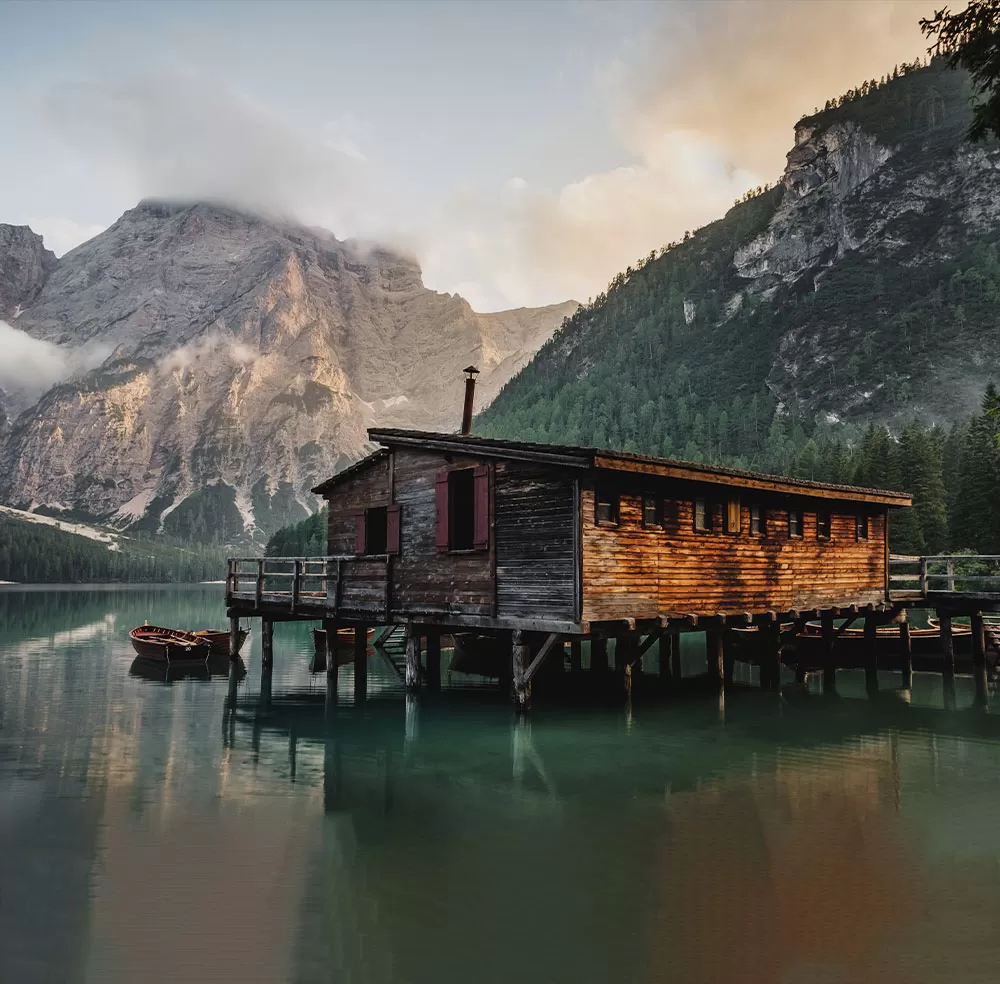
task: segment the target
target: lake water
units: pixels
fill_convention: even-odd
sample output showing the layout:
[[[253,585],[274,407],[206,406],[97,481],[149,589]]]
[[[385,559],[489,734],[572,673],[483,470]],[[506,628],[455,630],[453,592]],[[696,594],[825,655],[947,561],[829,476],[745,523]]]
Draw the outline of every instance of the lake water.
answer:
[[[224,625],[222,588],[0,589],[0,982],[319,982],[453,984],[472,982],[810,982],[985,982],[1000,978],[1000,718],[973,708],[971,681],[958,679],[958,711],[943,710],[939,677],[917,674],[908,704],[887,674],[878,700],[865,700],[863,677],[843,675],[840,700],[790,690],[783,699],[752,692],[596,709],[536,708],[529,721],[516,721],[506,702],[481,692],[405,701],[391,672],[372,659],[372,699],[362,710],[349,706],[351,669],[341,670],[341,706],[325,707],[325,676],[308,674],[308,626],[277,626],[270,704],[260,702],[259,636],[251,636],[233,710],[225,674],[164,679],[136,676],[126,630],[137,624]]]

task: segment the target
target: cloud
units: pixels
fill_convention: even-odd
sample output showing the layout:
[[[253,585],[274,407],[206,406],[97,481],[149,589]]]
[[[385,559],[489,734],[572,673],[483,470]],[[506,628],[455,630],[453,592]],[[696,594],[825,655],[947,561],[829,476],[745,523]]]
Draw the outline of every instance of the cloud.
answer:
[[[213,200],[266,213],[272,213],[328,227],[341,235],[373,232],[381,228],[379,201],[369,181],[369,171],[349,118],[298,124],[203,70],[167,62],[140,69],[114,65],[107,71],[53,87],[45,96],[45,116],[61,138],[88,162],[90,169],[112,183],[133,202],[145,197],[180,200]]]
[[[62,346],[36,338],[0,319],[0,388],[24,397],[36,397],[56,383],[83,373],[104,361],[111,352],[108,345],[94,345],[78,348]]]
[[[570,297],[582,300],[600,291],[614,274],[643,255],[722,215],[745,190],[780,178],[796,119],[854,85],[890,72],[896,62],[911,61],[924,50],[917,24],[927,5],[908,2],[727,2],[676,4],[666,8],[659,30],[630,43],[602,72],[622,144],[635,156],[632,165],[594,174],[552,191],[513,181],[493,196],[458,196],[439,210],[417,251],[423,260],[427,282],[441,289],[461,282],[474,305],[484,310],[511,304],[542,304]]]
[[[0,321],[0,352],[4,353],[0,361],[0,387],[16,391],[40,392],[59,380],[66,378],[72,373],[72,361],[69,351],[49,342],[37,339],[1,320]]]
[[[59,216],[44,216],[40,217],[29,217],[27,224],[36,232],[43,236],[45,247],[52,250],[57,256],[61,256],[72,249],[102,232],[106,226],[94,223],[81,223],[67,217]]]

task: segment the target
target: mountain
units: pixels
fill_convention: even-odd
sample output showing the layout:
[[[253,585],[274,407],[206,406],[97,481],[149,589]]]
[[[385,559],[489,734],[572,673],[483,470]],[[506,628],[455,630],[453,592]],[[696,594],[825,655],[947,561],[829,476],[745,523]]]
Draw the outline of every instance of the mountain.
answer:
[[[794,456],[810,441],[856,442],[865,426],[882,424],[896,434],[909,423],[950,425],[978,412],[987,384],[1000,379],[1000,152],[996,144],[969,145],[964,137],[970,118],[968,77],[936,60],[926,67],[907,66],[879,82],[868,82],[794,125],[794,140],[781,181],[737,204],[721,219],[618,274],[605,293],[575,314],[476,421],[484,435],[613,447],[696,460],[725,461],[776,471],[795,471]]]
[[[332,234],[209,204],[144,201],[96,237],[56,261],[29,229],[0,226],[0,309],[16,328],[55,347],[77,371],[33,400],[7,395],[5,426],[0,419],[0,502],[111,519],[117,526],[215,542],[260,536],[315,509],[310,487],[366,452],[366,428],[374,423],[451,430],[460,424],[464,366],[474,362],[482,371],[477,398],[482,406],[578,306],[574,303],[478,315],[463,298],[426,289],[416,260],[376,245],[336,239]]]

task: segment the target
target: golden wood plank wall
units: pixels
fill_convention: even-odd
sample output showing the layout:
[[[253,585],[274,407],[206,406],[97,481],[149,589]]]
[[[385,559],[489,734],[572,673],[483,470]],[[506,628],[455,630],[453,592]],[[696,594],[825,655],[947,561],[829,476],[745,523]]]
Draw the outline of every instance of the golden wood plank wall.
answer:
[[[589,621],[629,617],[653,617],[666,611],[703,614],[775,611],[879,602],[885,599],[886,559],[886,524],[884,508],[827,499],[792,501],[803,513],[802,537],[788,537],[788,505],[759,497],[766,523],[763,535],[750,535],[750,501],[742,495],[740,533],[725,533],[725,494],[702,493],[713,513],[712,532],[694,531],[693,499],[674,491],[671,499],[658,492],[662,510],[661,527],[643,528],[642,493],[620,493],[618,525],[595,523],[595,492],[592,487],[581,492],[583,619]],[[817,511],[831,513],[830,540],[817,539]],[[868,540],[857,540],[855,524],[857,514],[869,516]]]

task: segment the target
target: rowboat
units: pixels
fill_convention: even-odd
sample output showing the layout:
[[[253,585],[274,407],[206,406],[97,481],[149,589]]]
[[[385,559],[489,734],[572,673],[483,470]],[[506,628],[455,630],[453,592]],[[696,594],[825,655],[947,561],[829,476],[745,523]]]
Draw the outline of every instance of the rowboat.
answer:
[[[185,661],[205,661],[212,651],[210,641],[193,633],[145,624],[129,631],[129,637],[136,654],[148,660],[155,660],[169,663]]]

